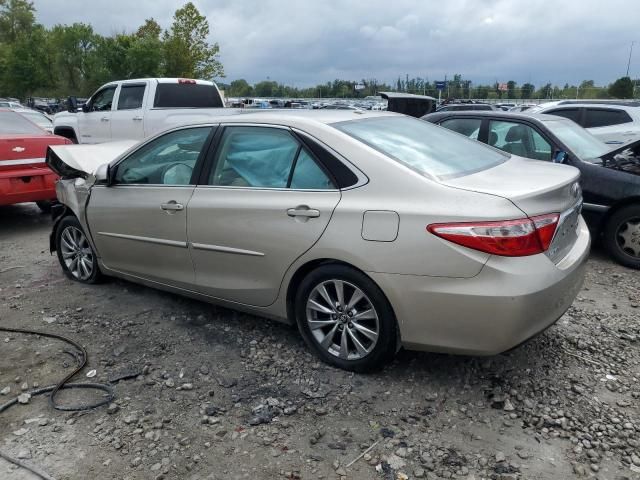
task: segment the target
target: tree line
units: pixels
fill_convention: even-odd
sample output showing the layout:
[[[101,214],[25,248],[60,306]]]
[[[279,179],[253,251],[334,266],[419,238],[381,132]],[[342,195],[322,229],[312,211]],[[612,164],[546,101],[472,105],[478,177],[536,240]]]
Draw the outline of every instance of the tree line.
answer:
[[[462,75],[457,74],[446,82],[446,87],[442,93],[442,98],[498,100],[503,99],[517,100],[540,99],[591,99],[600,98],[629,99],[640,94],[640,80],[632,80],[628,77],[623,77],[606,86],[596,86],[594,80],[586,80],[577,85],[554,86],[550,82],[539,87],[527,82],[521,85],[512,80],[505,82],[506,90],[500,89],[500,83],[475,85],[472,81],[463,79]],[[225,90],[228,97],[338,98],[361,98],[377,94],[382,91],[394,91],[438,97],[436,83],[420,77],[410,78],[400,76],[393,85],[371,79],[363,79],[358,82],[338,79],[311,87],[299,88],[270,80],[261,81],[252,85],[244,79],[234,80],[227,84],[218,84]]]
[[[170,27],[164,31],[153,18],[148,19],[133,33],[121,33],[106,37],[95,32],[90,24],[78,23],[47,28],[36,22],[36,11],[32,2],[25,0],[0,0],[0,96],[11,96],[23,99],[29,96],[62,97],[69,95],[88,96],[99,86],[109,81],[122,79],[161,76],[211,79],[225,75],[218,57],[219,47],[217,43],[209,44],[207,38],[210,32],[208,21],[191,2],[176,10]]]

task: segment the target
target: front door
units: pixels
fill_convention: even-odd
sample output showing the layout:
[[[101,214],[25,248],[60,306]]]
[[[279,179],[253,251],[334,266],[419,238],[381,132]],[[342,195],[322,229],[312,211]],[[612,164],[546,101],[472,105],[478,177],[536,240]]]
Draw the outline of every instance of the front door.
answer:
[[[185,288],[193,287],[194,273],[186,237],[186,208],[195,188],[191,178],[213,127],[196,127],[172,131],[148,143],[112,167],[113,182],[112,186],[96,186],[92,188],[87,213],[88,223],[100,257],[107,268],[147,279]]]
[[[205,175],[206,181],[196,187],[187,211],[188,233],[198,287],[201,292],[221,299],[259,306],[267,306],[275,301],[285,272],[295,260],[313,246],[323,233],[341,196],[328,175],[313,157],[286,128],[242,126],[228,126],[223,131],[212,168]]]
[[[144,137],[144,128],[143,107],[145,96],[148,90],[146,82],[122,83],[118,95],[116,108],[111,114],[111,134],[113,139],[125,139],[142,140]]]
[[[117,86],[111,85],[105,87],[94,94],[85,107],[82,112],[77,113],[79,122],[79,139],[80,143],[101,143],[111,141],[111,113],[113,101]]]

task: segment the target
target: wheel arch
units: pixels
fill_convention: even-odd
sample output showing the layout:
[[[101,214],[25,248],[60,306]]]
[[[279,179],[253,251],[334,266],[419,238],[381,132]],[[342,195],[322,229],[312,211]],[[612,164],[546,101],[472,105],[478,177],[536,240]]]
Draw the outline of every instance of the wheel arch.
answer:
[[[54,127],[54,134],[64,137],[70,140],[74,143],[78,144],[78,138],[76,132],[74,128],[69,126]]]
[[[288,320],[294,325],[296,323],[295,314],[295,295],[300,284],[309,273],[321,266],[326,265],[339,265],[351,268],[359,272],[368,278],[379,288],[392,311],[398,328],[397,321],[398,322],[393,305],[384,291],[366,272],[350,263],[341,260],[330,258],[320,258],[311,260],[298,267],[288,283],[286,293],[286,312]]]
[[[632,196],[623,199],[611,206],[605,213],[602,218],[601,225],[601,232],[605,228],[610,218],[621,209],[627,207],[631,205],[640,205],[640,196]]]

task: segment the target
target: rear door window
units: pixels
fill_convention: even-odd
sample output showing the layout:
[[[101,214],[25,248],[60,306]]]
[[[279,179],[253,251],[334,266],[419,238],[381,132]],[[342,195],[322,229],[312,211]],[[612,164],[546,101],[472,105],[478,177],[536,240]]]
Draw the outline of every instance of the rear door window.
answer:
[[[560,109],[550,110],[544,113],[563,117],[571,120],[579,124],[581,123],[581,110],[578,108],[568,108],[564,109]]]
[[[154,105],[155,108],[223,108],[223,103],[215,86],[205,84],[183,83],[158,83],[155,94]]]
[[[456,118],[447,120],[440,123],[441,126],[466,136],[477,141],[482,121],[481,119],[467,118]]]
[[[136,84],[134,85],[122,85],[118,101],[117,110],[125,110],[138,109],[142,107],[146,84]]]
[[[584,128],[592,128],[623,124],[633,121],[627,112],[623,110],[613,109],[603,109],[587,108],[586,111]]]
[[[208,185],[265,188],[282,188],[323,190],[336,188],[329,177],[311,155],[289,131],[277,128],[232,126],[225,128],[216,157],[215,166],[209,178]]]

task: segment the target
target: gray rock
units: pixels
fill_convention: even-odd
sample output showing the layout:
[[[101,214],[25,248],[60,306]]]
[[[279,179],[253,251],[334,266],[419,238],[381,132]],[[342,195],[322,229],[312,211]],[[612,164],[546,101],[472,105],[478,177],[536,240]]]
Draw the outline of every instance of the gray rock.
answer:
[[[18,399],[17,399],[20,404],[27,404],[30,402],[31,396],[29,393],[23,393],[18,396]]]
[[[504,453],[500,451],[497,451],[495,455],[495,461],[499,463],[500,462],[505,462],[506,458]]]

